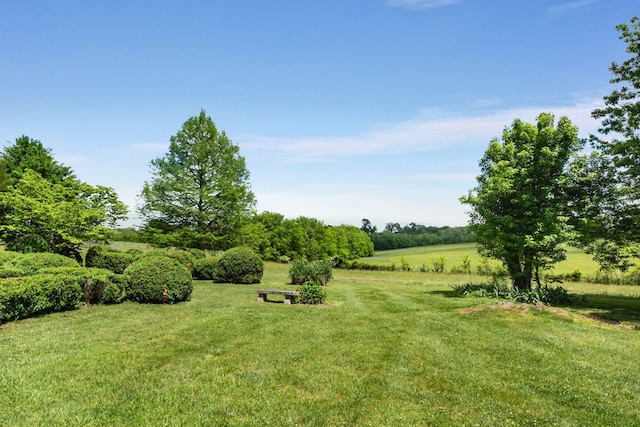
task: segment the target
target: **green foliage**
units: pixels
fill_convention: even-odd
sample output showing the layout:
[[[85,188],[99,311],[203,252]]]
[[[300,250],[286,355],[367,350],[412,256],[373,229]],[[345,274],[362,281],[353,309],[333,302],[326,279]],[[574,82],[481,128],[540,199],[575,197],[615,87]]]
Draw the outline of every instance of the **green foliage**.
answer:
[[[442,256],[431,258],[432,272],[437,273],[445,273],[446,258]]]
[[[264,270],[264,263],[254,251],[246,247],[237,247],[225,251],[220,257],[217,263],[217,277],[213,278],[218,282],[224,283],[247,284],[260,283]]]
[[[110,188],[99,186],[94,187],[77,181],[68,179],[61,183],[52,183],[31,170],[26,170],[20,179],[10,191],[0,192],[0,210],[6,213],[0,225],[0,237],[11,247],[25,252],[37,249],[47,249],[59,254],[73,256],[79,260],[80,248],[85,241],[105,241],[109,232],[107,227],[126,217],[127,207],[119,201],[115,192]]]
[[[531,289],[531,281],[539,272],[566,258],[564,244],[574,238],[566,216],[568,196],[565,186],[569,175],[567,166],[584,145],[578,138],[577,129],[566,117],[562,117],[554,127],[554,115],[543,113],[538,116],[536,126],[515,119],[511,127],[504,129],[502,140],[493,139],[480,162],[481,174],[478,178],[478,186],[460,201],[471,206],[469,227],[476,237],[480,254],[503,261],[516,288],[526,290]]]
[[[497,280],[484,284],[473,284],[469,283],[461,285],[456,285],[452,286],[454,293],[458,296],[473,296],[487,298],[503,299],[521,303],[536,304],[542,303],[552,305],[567,305],[577,303],[578,297],[574,294],[569,293],[566,289],[560,286],[555,287],[546,285],[537,289],[525,290],[508,287],[504,281]]]
[[[192,276],[188,268],[177,260],[166,256],[147,256],[137,260],[123,272],[128,282],[128,299],[142,303],[166,303],[170,304],[188,300],[192,291]]]
[[[333,276],[332,266],[330,261],[326,260],[307,261],[305,260],[295,260],[289,270],[289,274],[292,284],[302,284],[310,281],[325,287]]]
[[[217,272],[218,259],[211,257],[207,257],[205,258],[200,258],[195,260],[194,265],[193,275],[194,279],[199,280],[211,280],[218,281],[219,276]]]
[[[41,269],[51,267],[80,267],[80,264],[76,260],[62,255],[50,253],[28,253],[14,258],[10,261],[4,264],[4,267],[22,271],[24,276],[37,274]]]
[[[327,293],[325,289],[314,281],[307,281],[302,284],[300,290],[299,288],[300,295],[296,301],[303,304],[311,304],[313,305],[322,304],[326,301]]]
[[[195,259],[201,259],[207,257],[207,253],[204,250],[195,248],[190,248],[189,251],[194,258]]]
[[[83,300],[85,304],[115,304],[124,301],[126,295],[127,281],[124,275],[115,273],[109,269],[99,268],[67,267],[51,267],[40,270],[39,274],[62,275],[67,275],[77,277],[83,279]]]
[[[169,151],[162,157],[154,159],[150,163],[152,178],[150,182],[145,182],[141,194],[143,202],[139,210],[140,215],[146,219],[147,238],[162,238],[154,243],[165,245],[170,244],[181,247],[194,247],[204,249],[227,249],[230,237],[236,233],[242,221],[253,212],[255,200],[249,184],[249,174],[243,157],[239,155],[239,148],[231,142],[224,132],[219,131],[203,109],[199,115],[188,119],[177,134],[171,137]],[[153,232],[162,229],[161,233]]]
[[[614,85],[613,91],[604,98],[605,107],[596,109],[592,113],[593,118],[602,120],[599,130],[602,137],[591,136],[592,142],[604,155],[605,168],[592,168],[598,178],[597,182],[601,190],[595,193],[591,190],[585,198],[585,204],[591,208],[591,215],[585,227],[592,235],[587,249],[594,254],[602,269],[618,268],[625,272],[633,263],[630,259],[639,257],[637,250],[629,252],[629,249],[637,246],[640,241],[640,159],[640,19],[636,16],[627,23],[616,26],[620,38],[626,45],[626,52],[631,56],[622,63],[613,62],[609,68],[614,77],[609,82]]]
[[[0,250],[0,266],[2,266],[6,263],[11,261],[22,256],[23,254],[19,252],[7,250]]]
[[[180,249],[176,249],[168,251],[168,256],[177,260],[182,264],[187,266],[192,273],[194,269],[194,263],[196,260],[195,256],[189,251]]]
[[[53,157],[50,149],[46,149],[40,141],[32,139],[23,135],[15,140],[14,144],[5,147],[3,152],[0,157],[4,171],[10,179],[11,185],[16,185],[28,169],[40,175],[44,179],[54,184],[63,182],[68,179],[76,179],[71,169],[57,162]]]
[[[88,267],[102,268],[107,269],[115,273],[122,274],[127,267],[133,262],[135,255],[117,250],[107,246],[97,245],[89,248],[85,256],[85,266]]]
[[[266,260],[282,262],[284,256],[290,259],[306,259],[313,260],[338,257],[348,260],[374,255],[373,244],[366,233],[356,227],[345,225],[330,227],[315,218],[299,217],[295,219],[286,219],[280,214],[268,212],[264,212],[254,216],[243,225],[236,240],[236,245],[249,247]]]
[[[474,237],[467,227],[442,227],[426,226],[413,223],[401,227],[399,223],[389,223],[382,232],[376,232],[374,226],[372,231],[368,233],[376,251],[445,244],[462,243],[474,242]]]
[[[462,261],[462,264],[458,266],[454,266],[451,268],[451,272],[457,274],[471,274],[472,272],[472,265],[470,257],[467,255],[465,255]]]
[[[82,300],[84,279],[72,275],[42,274],[25,277],[9,278],[0,280],[0,323],[12,320],[21,319],[37,315],[73,309],[78,307]]]

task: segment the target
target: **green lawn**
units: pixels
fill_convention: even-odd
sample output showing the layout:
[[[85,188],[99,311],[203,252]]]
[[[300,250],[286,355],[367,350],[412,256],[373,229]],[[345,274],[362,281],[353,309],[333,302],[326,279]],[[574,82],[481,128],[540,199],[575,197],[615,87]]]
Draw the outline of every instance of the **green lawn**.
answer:
[[[263,284],[247,286],[196,282],[191,301],[171,306],[126,304],[114,306],[96,306],[10,323],[0,328],[0,426],[60,425],[85,426],[187,426],[208,425],[251,426],[367,426],[536,425],[583,426],[640,425],[640,341],[637,328],[640,323],[639,288],[572,284],[572,289],[589,295],[580,308],[541,309],[472,298],[453,298],[448,283],[461,283],[469,279],[464,276],[409,272],[336,271],[328,287],[328,304],[320,307],[257,302],[256,288],[287,289],[287,265],[267,263]]]

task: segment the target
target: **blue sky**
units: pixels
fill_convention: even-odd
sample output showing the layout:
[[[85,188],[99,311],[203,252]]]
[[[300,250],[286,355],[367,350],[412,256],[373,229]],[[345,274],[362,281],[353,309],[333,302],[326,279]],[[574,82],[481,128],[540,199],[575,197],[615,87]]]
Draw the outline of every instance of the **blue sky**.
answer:
[[[4,0],[0,1],[0,140],[5,146],[23,134],[42,141],[58,161],[72,167],[81,181],[113,187],[131,208],[131,224],[137,224],[135,205],[143,182],[150,179],[149,162],[167,152],[169,140],[187,119],[203,109],[240,149],[247,162],[258,210],[278,212],[292,218],[302,215],[320,219],[326,223],[359,225],[364,217],[382,229],[387,222],[458,226],[467,224],[466,208],[457,199],[475,185],[478,162],[491,139],[516,118],[531,121],[543,110],[570,117],[585,137],[599,127],[589,114],[611,90],[609,64],[628,57],[614,27],[640,13],[637,0],[187,0],[94,1]]]

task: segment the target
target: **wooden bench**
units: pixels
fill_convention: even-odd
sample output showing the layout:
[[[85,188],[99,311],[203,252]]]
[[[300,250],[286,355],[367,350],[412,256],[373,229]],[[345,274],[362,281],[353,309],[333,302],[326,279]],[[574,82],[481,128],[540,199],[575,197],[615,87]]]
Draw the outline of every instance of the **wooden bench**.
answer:
[[[295,291],[277,290],[257,290],[258,296],[258,301],[262,302],[267,301],[267,295],[269,294],[284,295],[285,300],[284,301],[285,304],[291,304],[293,299],[299,296],[300,292]]]

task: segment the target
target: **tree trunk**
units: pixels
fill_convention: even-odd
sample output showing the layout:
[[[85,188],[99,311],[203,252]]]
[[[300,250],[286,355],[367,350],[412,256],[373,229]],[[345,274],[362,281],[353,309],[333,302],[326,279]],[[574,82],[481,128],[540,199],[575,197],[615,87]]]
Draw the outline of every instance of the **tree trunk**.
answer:
[[[533,269],[532,263],[528,261],[525,261],[523,266],[520,260],[516,257],[507,260],[507,267],[515,289],[522,290],[531,290],[531,286]]]

